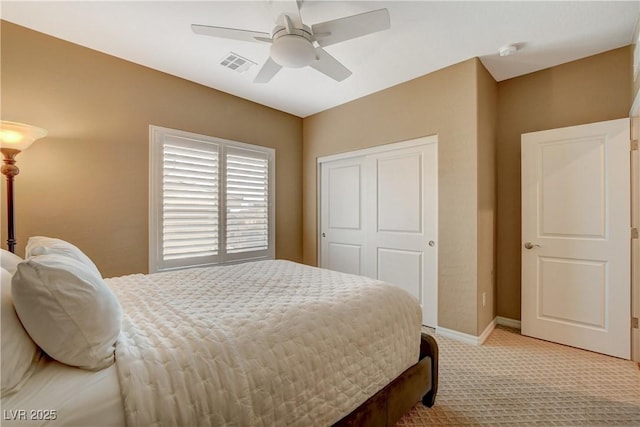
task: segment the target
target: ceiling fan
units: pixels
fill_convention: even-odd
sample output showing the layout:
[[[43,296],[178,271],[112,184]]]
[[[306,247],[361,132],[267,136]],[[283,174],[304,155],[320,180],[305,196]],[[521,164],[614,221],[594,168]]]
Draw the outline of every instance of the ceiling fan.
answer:
[[[353,73],[322,48],[324,47],[384,30],[390,28],[390,18],[387,9],[381,9],[319,23],[308,26],[303,23],[300,14],[300,1],[283,2],[277,1],[278,7],[284,7],[284,12],[280,13],[276,20],[276,25],[271,34],[262,32],[241,29],[192,24],[192,31],[197,34],[229,39],[270,44],[270,55],[254,79],[254,83],[268,83],[282,67],[297,68],[309,66],[337,81],[342,81]]]

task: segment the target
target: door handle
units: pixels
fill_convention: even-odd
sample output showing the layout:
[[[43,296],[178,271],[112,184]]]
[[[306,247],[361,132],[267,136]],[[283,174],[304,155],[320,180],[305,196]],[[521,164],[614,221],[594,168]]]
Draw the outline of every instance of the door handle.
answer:
[[[525,248],[527,249],[531,249],[537,247],[541,247],[541,246],[537,244],[533,244],[530,242],[526,242],[524,245]]]

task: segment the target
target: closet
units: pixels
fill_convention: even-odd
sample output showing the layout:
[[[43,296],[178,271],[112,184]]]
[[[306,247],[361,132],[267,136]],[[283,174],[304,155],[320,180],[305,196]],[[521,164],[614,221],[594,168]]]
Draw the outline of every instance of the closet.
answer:
[[[406,290],[419,300],[423,311],[423,324],[433,327],[437,326],[437,214],[438,189],[437,136],[430,136],[337,155],[319,158],[319,240],[320,267],[365,276],[389,282]]]

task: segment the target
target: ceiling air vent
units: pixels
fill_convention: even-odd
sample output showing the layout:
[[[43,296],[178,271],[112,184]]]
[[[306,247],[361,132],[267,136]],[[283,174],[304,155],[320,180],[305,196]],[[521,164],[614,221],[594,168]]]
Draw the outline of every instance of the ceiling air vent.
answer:
[[[258,64],[233,52],[229,52],[221,61],[220,64],[224,67],[228,68],[237,72],[242,73],[246,71],[251,67]]]

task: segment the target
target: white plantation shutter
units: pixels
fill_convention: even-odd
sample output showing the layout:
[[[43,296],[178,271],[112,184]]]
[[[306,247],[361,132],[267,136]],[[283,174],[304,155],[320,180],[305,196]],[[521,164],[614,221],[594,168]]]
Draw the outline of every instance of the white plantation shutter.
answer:
[[[267,250],[269,245],[269,159],[266,153],[228,148],[226,156],[226,250],[227,254]]]
[[[209,143],[210,147],[194,148],[168,143],[163,146],[163,177],[162,206],[163,210],[162,221],[162,252],[164,261],[196,257],[210,257],[218,254],[219,244],[218,230],[219,206],[219,160],[218,147]]]
[[[149,268],[152,272],[197,265],[205,265],[274,257],[274,214],[273,210],[274,190],[273,176],[274,150],[155,126],[150,126],[150,233]]]

